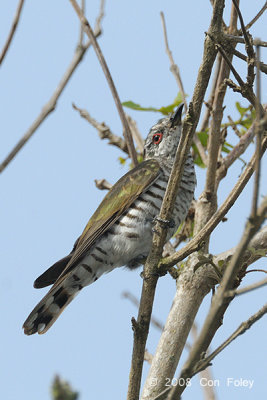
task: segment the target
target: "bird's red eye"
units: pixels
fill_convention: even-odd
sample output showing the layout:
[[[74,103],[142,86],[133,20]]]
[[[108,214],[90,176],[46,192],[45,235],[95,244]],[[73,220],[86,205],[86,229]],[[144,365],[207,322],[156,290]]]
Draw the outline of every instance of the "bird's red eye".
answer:
[[[163,135],[162,133],[157,133],[153,135],[153,139],[152,139],[154,144],[159,144],[161,142]]]

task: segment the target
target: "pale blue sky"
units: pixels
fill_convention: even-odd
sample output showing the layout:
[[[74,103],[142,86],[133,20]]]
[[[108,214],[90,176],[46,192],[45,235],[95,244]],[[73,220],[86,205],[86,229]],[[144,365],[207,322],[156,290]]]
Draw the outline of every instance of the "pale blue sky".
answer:
[[[28,314],[47,290],[34,290],[32,284],[35,278],[54,262],[69,252],[74,242],[104,195],[94,184],[94,178],[105,178],[113,183],[128,170],[116,161],[121,153],[98,138],[96,132],[70,107],[73,101],[80,107],[88,109],[93,117],[110,125],[115,133],[121,134],[121,124],[106,82],[94,52],[90,49],[60,99],[55,112],[51,114],[11,164],[0,176],[1,188],[0,212],[1,224],[1,263],[0,298],[1,310],[0,357],[1,395],[4,400],[27,399],[50,400],[49,386],[55,373],[70,381],[73,387],[81,393],[80,399],[123,399],[126,395],[132,348],[131,317],[137,313],[134,306],[121,298],[121,292],[128,290],[139,297],[142,283],[138,271],[130,272],[121,269],[113,272],[83,291],[65,311],[48,333],[42,336],[25,337],[20,327]],[[133,100],[143,105],[159,107],[171,103],[177,93],[175,81],[169,70],[169,62],[165,53],[159,12],[165,12],[170,44],[174,57],[180,68],[186,93],[191,97],[202,53],[204,33],[208,28],[211,12],[210,1],[193,2],[163,1],[118,1],[107,1],[103,26],[103,35],[99,40],[122,100]],[[26,1],[13,43],[0,70],[0,159],[2,160],[27,129],[51,95],[72,57],[77,42],[79,23],[69,1]],[[266,324],[263,319],[214,360],[213,377],[219,379],[218,398],[237,399],[263,398],[265,353],[263,344],[266,337]],[[215,254],[237,244],[250,209],[251,189],[250,184],[228,216],[228,222],[220,225],[211,242],[211,251]],[[266,289],[261,289],[233,302],[213,343],[213,349],[223,341],[239,324],[262,306],[266,297]],[[156,316],[165,321],[176,288],[173,280],[167,275],[160,280],[154,308]],[[18,2],[13,0],[0,6],[0,48],[2,48]],[[159,114],[131,112],[144,137],[153,123],[159,118]],[[237,163],[225,179],[219,192],[219,204],[223,201],[241,171],[241,163]],[[245,23],[254,16],[264,2],[243,0],[241,6]],[[225,380],[229,377],[255,380],[253,389],[228,387]],[[185,392],[183,399],[202,398],[202,393],[196,376],[189,390]],[[266,40],[266,15],[250,30],[254,35]],[[246,104],[237,94],[229,93],[226,102],[228,115],[236,116],[234,106],[235,100]],[[87,2],[87,15],[92,25],[98,12],[98,0]],[[152,327],[148,342],[149,352],[154,352],[160,333]],[[210,294],[199,312],[197,323],[201,324],[210,303]],[[197,168],[198,184],[196,196],[203,190],[203,171]],[[244,278],[244,285],[260,279],[263,274],[253,273]],[[266,78],[263,77],[262,94],[266,103]],[[267,163],[265,158],[262,182],[266,182]],[[246,72],[244,64],[236,63],[240,73]],[[228,0],[225,19],[230,15]],[[236,142],[235,136],[228,136],[232,143]],[[263,260],[257,264],[262,267],[267,263]],[[266,50],[261,54],[266,62]]]

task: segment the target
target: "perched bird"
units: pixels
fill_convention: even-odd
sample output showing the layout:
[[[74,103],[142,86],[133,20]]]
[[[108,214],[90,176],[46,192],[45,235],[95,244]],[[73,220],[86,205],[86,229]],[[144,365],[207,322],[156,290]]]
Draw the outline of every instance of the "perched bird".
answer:
[[[82,234],[77,240],[71,253],[57,262],[35,280],[34,287],[38,288],[53,285],[49,291],[33,310],[25,321],[23,326],[25,334],[30,335],[36,333],[43,334],[49,329],[64,309],[83,288],[94,282],[103,274],[111,271],[115,268],[123,266],[133,269],[144,263],[150,249],[152,241],[154,220],[158,216],[173,163],[182,128],[181,118],[182,104],[173,115],[160,120],[151,129],[144,144],[144,161],[120,178],[107,194],[87,224]],[[167,240],[170,239],[186,216],[192,200],[196,183],[194,166],[191,154],[188,155],[172,216],[174,223],[168,230]]]

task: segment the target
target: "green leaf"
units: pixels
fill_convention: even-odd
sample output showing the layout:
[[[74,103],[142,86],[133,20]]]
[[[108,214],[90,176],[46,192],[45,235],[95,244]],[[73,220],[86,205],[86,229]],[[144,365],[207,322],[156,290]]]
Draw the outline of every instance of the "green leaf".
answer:
[[[182,101],[182,96],[180,92],[179,92],[172,104],[158,108],[152,107],[147,107],[141,106],[141,105],[130,100],[122,103],[123,106],[134,110],[141,111],[148,111],[159,112],[164,115],[167,115],[174,111],[174,110]]]
[[[127,101],[122,103],[123,106],[134,110],[143,111],[151,111],[158,112],[159,110],[153,107],[143,107],[140,105],[132,101]]]

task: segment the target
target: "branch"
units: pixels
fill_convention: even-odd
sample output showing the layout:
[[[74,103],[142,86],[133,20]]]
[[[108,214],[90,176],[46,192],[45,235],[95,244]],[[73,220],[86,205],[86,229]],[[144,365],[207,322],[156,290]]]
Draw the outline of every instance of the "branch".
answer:
[[[225,60],[223,59],[220,64],[220,70],[217,79],[212,108],[212,116],[209,129],[208,142],[208,162],[206,175],[205,188],[199,199],[197,204],[194,231],[196,234],[203,227],[216,210],[217,206],[217,198],[216,175],[222,142],[221,126],[223,115],[223,104],[227,88],[224,82],[230,75],[230,69]],[[235,32],[236,29],[237,17],[234,7],[232,7],[231,14],[230,24],[229,28],[230,32]],[[208,31],[208,33],[212,41],[215,36]],[[233,56],[232,53],[229,53],[230,60]],[[208,240],[206,246],[206,250],[208,250]]]
[[[134,166],[138,165],[136,150],[135,151],[133,140],[128,122],[126,117],[117,91],[108,67],[102,52],[97,41],[94,33],[88,21],[85,17],[83,13],[76,0],[70,0],[70,1],[78,16],[83,26],[85,32],[92,43],[93,46],[110,88],[113,97],[121,120],[124,130],[124,134],[125,140],[127,144],[128,150]]]
[[[177,65],[174,61],[171,50],[170,50],[168,42],[167,32],[164,14],[161,10],[160,15],[163,28],[163,32],[165,45],[165,49],[170,61],[170,70],[173,74],[176,81],[179,89],[182,95],[183,101],[185,108],[185,112],[187,112],[187,107],[186,96],[184,90],[183,84],[181,78],[179,69]]]
[[[252,25],[257,21],[267,8],[267,0],[261,9],[251,21],[246,25],[245,29],[248,30],[249,30]]]
[[[239,58],[247,62],[248,61],[248,57],[237,50],[235,49],[233,49],[233,54]],[[260,62],[260,70],[266,74],[267,74],[267,65],[262,62]]]
[[[245,44],[245,42],[243,38],[238,36],[228,34],[224,34],[224,38],[230,41],[230,42],[239,43]],[[260,41],[259,44],[262,47],[267,47],[267,42],[263,41]],[[251,43],[255,45],[255,41],[253,39]]]
[[[97,121],[93,118],[91,117],[87,110],[79,108],[73,103],[72,102],[72,107],[77,111],[79,112],[81,117],[88,121],[98,132],[100,139],[107,139],[109,140],[108,144],[113,145],[117,147],[127,154],[129,154],[127,146],[125,141],[120,137],[114,134],[107,125],[103,122],[101,123]]]
[[[1,65],[6,54],[9,48],[15,32],[18,25],[19,20],[21,15],[22,8],[24,3],[24,0],[20,0],[18,5],[16,11],[11,27],[10,32],[7,38],[6,42],[0,55],[0,65]]]
[[[169,58],[170,62],[170,70],[173,74],[177,83],[180,92],[181,92],[185,108],[185,112],[187,112],[187,107],[186,96],[183,85],[179,69],[173,58],[172,53],[169,47],[165,20],[164,13],[160,12],[161,19],[163,28],[164,39],[166,52]],[[207,164],[207,158],[204,147],[203,148],[202,144],[197,135],[194,135],[194,142],[198,150],[202,160],[205,165]]]
[[[267,313],[267,304],[266,304],[257,312],[251,316],[248,320],[241,323],[240,325],[227,340],[220,345],[216,350],[202,360],[197,363],[194,369],[193,375],[197,374],[211,364],[210,362],[223,350],[233,341],[239,336],[246,332],[247,330],[251,328],[251,326],[261,318]]]
[[[265,278],[260,281],[254,283],[250,285],[248,285],[240,289],[232,290],[229,291],[225,293],[225,296],[228,297],[237,296],[248,293],[249,292],[259,288],[263,287],[267,285],[267,278]]]
[[[55,91],[48,102],[44,105],[40,113],[26,132],[16,145],[7,156],[0,165],[0,174],[13,159],[21,149],[25,145],[35,132],[38,128],[48,116],[51,112],[55,110],[58,100],[60,96],[80,62],[81,62],[85,53],[90,46],[92,41],[88,41],[84,46],[78,46],[70,63],[68,67],[60,81]],[[95,29],[95,36],[98,37],[101,33],[101,28],[100,24],[102,20],[103,16],[103,0],[102,0],[100,8],[100,12]]]
[[[222,161],[221,166],[217,169],[216,174],[216,185],[218,186],[219,183],[226,175],[230,166],[244,153],[249,145],[252,141],[255,135],[256,128],[256,124],[254,121],[251,126],[243,136],[241,136],[240,140],[236,146],[232,149]]]

